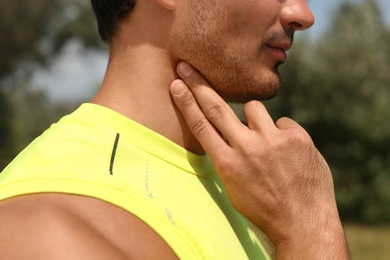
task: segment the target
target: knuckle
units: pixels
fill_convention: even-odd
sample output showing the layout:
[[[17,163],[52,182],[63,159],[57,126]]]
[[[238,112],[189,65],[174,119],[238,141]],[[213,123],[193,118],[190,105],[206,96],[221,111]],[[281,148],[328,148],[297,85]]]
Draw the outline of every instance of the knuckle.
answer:
[[[217,171],[219,174],[222,179],[223,177],[224,182],[230,184],[232,184],[237,182],[237,178],[243,173],[239,171],[237,171],[237,162],[233,162],[233,161],[230,156],[221,156],[218,160],[213,162]]]
[[[305,131],[301,129],[295,128],[296,129],[291,129],[288,131],[288,135],[285,137],[287,138],[286,142],[291,146],[293,146],[297,148],[301,148],[305,150],[311,148],[313,145],[312,139],[310,137]]]
[[[228,172],[229,173],[230,168],[231,169],[230,165],[229,160],[225,159],[225,157],[221,157],[217,163],[219,171],[224,173],[226,176]]]
[[[263,157],[264,149],[260,146],[259,146],[246,142],[245,146],[241,147],[240,151],[245,158],[249,161],[251,161],[259,157]]]
[[[282,117],[280,118],[277,120],[276,120],[275,124],[278,126],[282,125],[282,124],[288,120],[288,118],[286,117]]]
[[[289,122],[293,120],[287,117],[282,117],[278,119],[277,122],[284,123],[285,122]]]
[[[218,103],[208,106],[205,110],[205,113],[208,118],[212,121],[215,121],[221,118],[223,115],[225,111],[225,109],[223,105]]]
[[[290,118],[286,117],[282,117],[277,120],[275,124],[276,124],[276,126],[282,129],[288,129],[301,128],[301,127],[297,122]]]
[[[298,128],[292,128],[285,131],[284,131],[283,135],[278,136],[280,137],[270,139],[267,143],[268,143],[272,150],[278,152],[283,152],[281,151],[286,150],[297,151],[302,149],[304,150],[308,149],[314,146],[312,140],[308,134],[303,130]]]
[[[201,135],[207,131],[210,126],[210,124],[206,117],[201,117],[196,119],[195,119],[190,126],[191,129],[195,136],[197,136]]]

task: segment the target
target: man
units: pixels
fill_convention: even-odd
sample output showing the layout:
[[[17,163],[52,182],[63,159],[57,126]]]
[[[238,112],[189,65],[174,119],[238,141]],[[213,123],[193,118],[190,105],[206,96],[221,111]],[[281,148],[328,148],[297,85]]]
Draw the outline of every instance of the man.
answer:
[[[99,91],[92,100],[50,128],[15,159],[0,176],[0,199],[5,199],[0,205],[0,249],[5,259],[172,259],[267,259],[268,255],[257,236],[252,223],[264,231],[274,245],[276,258],[316,259],[348,259],[343,231],[338,217],[330,171],[305,131],[290,119],[280,119],[275,125],[261,103],[253,100],[270,98],[278,92],[280,83],[278,66],[286,60],[286,52],[291,46],[294,32],[311,26],[313,18],[305,0],[245,0],[241,1],[225,0],[159,0],[115,1],[92,0],[101,35],[110,45],[110,58],[105,78]],[[244,107],[248,126],[243,125],[223,100],[249,103]],[[210,157],[217,174],[213,170],[205,150]]]

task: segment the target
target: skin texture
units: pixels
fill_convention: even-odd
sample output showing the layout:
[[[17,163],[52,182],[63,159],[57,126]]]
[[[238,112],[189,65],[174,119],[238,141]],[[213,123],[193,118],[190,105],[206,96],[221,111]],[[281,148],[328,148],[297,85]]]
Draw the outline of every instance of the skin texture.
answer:
[[[174,81],[171,86],[172,96],[193,132],[207,152],[227,190],[229,197],[236,209],[249,219],[267,235],[275,247],[276,258],[287,258],[293,256],[297,259],[348,259],[348,252],[335,201],[332,176],[327,163],[315,147],[308,133],[294,121],[288,118],[281,118],[275,124],[263,105],[257,101],[247,103],[244,110],[248,126],[242,124],[227,104],[207,83],[201,76],[187,64],[181,62],[178,67],[179,74],[191,90],[191,92],[181,80]]]
[[[294,30],[304,30],[311,26],[314,21],[313,16],[303,1],[258,1],[250,0],[246,1],[216,0],[211,1],[201,0],[199,1],[189,1],[187,17],[176,31],[172,35],[172,44],[177,52],[177,56],[195,66],[213,87],[225,100],[239,102],[247,102],[251,100],[268,99],[276,95],[279,91],[280,79],[277,67],[285,61],[285,57],[279,55],[273,47],[283,48],[283,52],[290,47],[293,41]],[[293,17],[292,10],[296,13],[300,13],[299,17]]]
[[[17,260],[28,259],[77,259],[119,259],[160,259],[178,259],[167,244],[148,226],[136,217],[117,207],[96,199],[74,195],[56,194],[35,194],[22,196],[0,202],[0,242],[1,258]]]
[[[328,167],[312,143],[306,132],[290,119],[280,119],[275,126],[262,104],[250,101],[244,110],[250,127],[244,127],[232,113],[223,99],[210,88],[208,82],[225,100],[248,101],[254,98],[268,98],[279,92],[280,78],[276,68],[285,58],[285,50],[290,47],[293,31],[307,29],[314,21],[305,0],[182,0],[138,0],[130,17],[122,22],[110,45],[110,59],[102,86],[91,102],[110,108],[155,131],[190,151],[200,154],[208,152],[236,208],[266,232],[275,246],[277,257],[303,259],[347,259],[345,242],[335,203],[332,180]],[[63,257],[69,259],[173,259],[175,255],[166,243],[152,230],[135,216],[116,207],[95,199],[66,194],[40,194],[13,198],[0,203],[0,252],[7,252],[6,259],[59,259]],[[193,71],[179,69],[180,76],[192,90],[194,95],[178,81],[177,64],[182,60],[190,62],[206,79]],[[118,226],[112,224],[113,219]]]

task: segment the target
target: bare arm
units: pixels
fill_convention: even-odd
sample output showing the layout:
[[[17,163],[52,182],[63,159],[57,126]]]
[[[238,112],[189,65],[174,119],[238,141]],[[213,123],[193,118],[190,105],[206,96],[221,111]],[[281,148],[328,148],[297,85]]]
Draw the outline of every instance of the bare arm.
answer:
[[[115,206],[93,198],[72,195],[58,194],[37,194],[17,197],[0,202],[0,245],[1,259],[11,259],[15,260],[22,259],[76,259],[157,259],[161,256],[165,259],[177,259],[173,251],[160,236],[152,230],[149,226],[133,215]]]
[[[179,80],[174,81],[171,86],[172,96],[194,134],[209,155],[228,193],[229,197],[236,209],[266,233],[274,245],[277,258],[314,259],[348,259],[348,251],[335,200],[332,175],[326,162],[316,148],[307,132],[294,121],[288,118],[281,118],[275,124],[263,105],[256,101],[248,102],[244,110],[248,126],[243,125],[225,101],[215,93],[199,73],[181,62],[178,66],[178,72],[183,81]]]

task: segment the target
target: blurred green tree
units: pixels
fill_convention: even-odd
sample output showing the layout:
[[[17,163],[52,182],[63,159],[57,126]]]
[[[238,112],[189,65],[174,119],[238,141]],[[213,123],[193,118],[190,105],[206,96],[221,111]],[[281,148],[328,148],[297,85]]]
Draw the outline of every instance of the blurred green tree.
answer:
[[[290,116],[303,125],[311,135],[317,146],[331,166],[335,181],[336,193],[341,216],[344,220],[371,223],[381,223],[390,221],[390,160],[390,101],[390,72],[390,33],[383,20],[376,0],[366,0],[359,4],[344,3],[335,15],[330,29],[324,36],[313,42],[303,38],[298,39],[292,51],[290,60],[283,69],[285,85],[279,97],[268,103],[269,109],[275,117]]]
[[[86,48],[102,48],[101,42],[98,37],[95,21],[89,1],[67,0],[15,0],[11,1],[5,0],[0,0],[0,135],[0,170],[28,143],[64,113],[71,109],[65,104],[51,104],[43,92],[32,90],[30,80],[33,72],[40,66],[49,66],[51,62],[70,41],[77,40]]]

